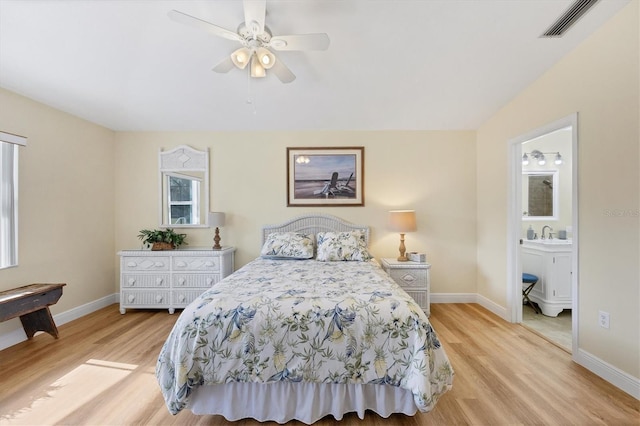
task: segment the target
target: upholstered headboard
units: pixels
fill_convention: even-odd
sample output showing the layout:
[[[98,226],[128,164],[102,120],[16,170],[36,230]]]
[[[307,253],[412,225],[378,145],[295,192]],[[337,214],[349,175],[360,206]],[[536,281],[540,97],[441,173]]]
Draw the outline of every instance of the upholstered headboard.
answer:
[[[275,232],[302,232],[315,235],[319,232],[325,232],[329,231],[338,232],[344,232],[356,230],[360,230],[364,231],[366,243],[369,244],[369,226],[357,225],[350,223],[332,215],[322,214],[311,214],[297,217],[283,223],[275,225],[267,225],[262,228],[262,245],[265,242],[269,234]]]

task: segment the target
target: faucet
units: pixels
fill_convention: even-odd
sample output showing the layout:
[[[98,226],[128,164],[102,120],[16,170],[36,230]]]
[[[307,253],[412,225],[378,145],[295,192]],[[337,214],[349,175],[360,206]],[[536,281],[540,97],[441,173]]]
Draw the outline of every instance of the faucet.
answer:
[[[541,232],[541,239],[545,239],[545,229],[548,228],[549,228],[550,234],[550,239],[551,237],[551,232],[554,229],[547,225],[544,225]]]

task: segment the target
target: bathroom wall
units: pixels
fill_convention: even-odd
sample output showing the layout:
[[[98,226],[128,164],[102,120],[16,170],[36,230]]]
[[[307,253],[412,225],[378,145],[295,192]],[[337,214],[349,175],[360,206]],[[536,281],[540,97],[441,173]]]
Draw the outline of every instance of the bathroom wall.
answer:
[[[566,230],[567,226],[572,227],[572,196],[573,178],[572,174],[573,162],[571,129],[562,129],[529,141],[522,144],[522,153],[529,152],[536,150],[546,153],[560,152],[564,164],[558,165],[554,164],[555,154],[546,154],[546,164],[541,166],[531,158],[529,164],[521,166],[523,171],[558,171],[558,220],[529,220],[523,216],[521,237],[526,238],[526,232],[530,224],[540,239],[542,235],[541,230],[546,225],[551,227],[556,238],[559,230]],[[528,191],[526,175],[523,175],[522,196],[524,209],[526,205]]]

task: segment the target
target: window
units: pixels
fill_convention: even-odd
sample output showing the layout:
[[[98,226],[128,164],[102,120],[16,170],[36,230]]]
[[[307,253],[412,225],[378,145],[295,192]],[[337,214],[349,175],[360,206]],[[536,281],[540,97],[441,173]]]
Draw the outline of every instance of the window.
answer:
[[[168,201],[170,224],[196,224],[200,223],[199,212],[199,202],[198,198],[200,193],[200,179],[190,176],[175,174],[167,174],[167,178],[169,183],[169,197]]]
[[[26,145],[26,138],[8,133],[0,132],[0,269],[16,266],[18,262],[17,240],[18,222],[18,146],[15,144]]]

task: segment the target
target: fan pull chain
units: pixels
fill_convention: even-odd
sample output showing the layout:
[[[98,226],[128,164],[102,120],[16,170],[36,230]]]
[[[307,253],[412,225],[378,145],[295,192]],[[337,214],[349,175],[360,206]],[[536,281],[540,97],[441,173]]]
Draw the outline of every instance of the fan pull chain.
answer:
[[[254,115],[257,114],[257,111],[255,103],[255,99],[251,92],[251,83],[252,77],[251,79],[250,71],[248,71],[247,74],[247,98],[246,103],[252,106],[252,111]]]

